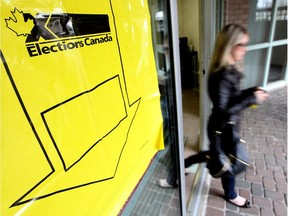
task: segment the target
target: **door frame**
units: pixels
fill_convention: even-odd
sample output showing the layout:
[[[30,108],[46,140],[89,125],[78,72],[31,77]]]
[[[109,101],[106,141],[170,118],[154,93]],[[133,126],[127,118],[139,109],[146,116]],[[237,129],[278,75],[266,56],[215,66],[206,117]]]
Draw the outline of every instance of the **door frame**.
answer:
[[[199,1],[200,23],[200,34],[201,46],[199,56],[200,56],[199,83],[199,103],[200,125],[199,142],[199,146],[200,150],[205,150],[209,148],[209,143],[207,133],[207,123],[210,112],[211,104],[208,96],[207,89],[207,85],[209,66],[214,45],[215,38],[216,18],[216,1],[204,0]],[[211,178],[207,178],[208,174],[205,163],[200,163],[195,174],[195,179],[192,185],[191,192],[191,197],[189,197],[187,205],[187,215],[192,216],[196,216],[204,210],[203,201],[206,199],[205,192],[203,194],[203,190],[207,192],[207,182]]]
[[[184,163],[184,143],[183,139],[184,133],[183,133],[182,100],[181,74],[180,64],[179,41],[178,13],[177,5],[177,1],[173,0],[170,0],[170,6],[169,4],[170,11],[171,31],[172,35],[173,65],[170,66],[175,68],[174,69],[175,86],[176,104],[177,120],[178,142],[178,160],[179,168],[178,172],[179,180],[178,178],[179,191],[181,210],[181,215],[186,216],[186,189]]]

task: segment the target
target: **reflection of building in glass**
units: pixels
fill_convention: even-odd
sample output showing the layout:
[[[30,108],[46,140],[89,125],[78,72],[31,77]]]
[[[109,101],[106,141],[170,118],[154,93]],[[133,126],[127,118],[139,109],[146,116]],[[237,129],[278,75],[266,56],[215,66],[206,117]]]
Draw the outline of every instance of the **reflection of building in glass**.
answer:
[[[255,21],[271,21],[271,11],[264,10],[266,11],[257,11],[255,17]]]
[[[277,12],[277,20],[287,20],[287,7],[288,6],[279,8],[279,10]],[[281,9],[282,8],[284,9]]]
[[[271,21],[272,9],[272,0],[259,0],[257,3],[257,9],[255,17],[255,21]],[[287,20],[287,2],[288,1],[284,0],[279,1],[279,3],[276,18],[276,20]]]
[[[258,0],[257,3],[257,9],[269,8],[273,7],[272,6],[273,1],[271,0]]]
[[[257,3],[257,9],[270,8],[272,7],[273,0],[258,0]],[[287,6],[287,0],[279,0],[278,3],[280,7]]]

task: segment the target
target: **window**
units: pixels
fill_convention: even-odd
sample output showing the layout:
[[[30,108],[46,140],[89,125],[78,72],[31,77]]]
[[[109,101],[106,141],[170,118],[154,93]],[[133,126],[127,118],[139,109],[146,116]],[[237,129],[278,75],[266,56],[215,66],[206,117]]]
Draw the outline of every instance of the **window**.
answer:
[[[247,28],[251,36],[247,54],[244,63],[244,72],[245,74],[244,87],[256,86],[265,86],[270,83],[287,79],[287,0],[282,0],[224,0],[224,14],[226,14],[224,21],[224,25],[233,22],[241,24]]]

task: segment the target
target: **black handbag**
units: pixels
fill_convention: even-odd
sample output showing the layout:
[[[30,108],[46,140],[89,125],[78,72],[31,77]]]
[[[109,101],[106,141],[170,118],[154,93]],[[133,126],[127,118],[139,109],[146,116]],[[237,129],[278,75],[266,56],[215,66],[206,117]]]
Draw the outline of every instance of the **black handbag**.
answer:
[[[225,126],[221,131],[215,131],[215,141],[214,145],[211,145],[210,153],[210,157],[207,163],[207,167],[210,173],[213,177],[218,178],[227,175],[236,175],[246,170],[246,168],[250,166],[248,158],[248,152],[243,144],[244,140],[241,140],[238,132],[235,127],[235,123],[230,121]]]

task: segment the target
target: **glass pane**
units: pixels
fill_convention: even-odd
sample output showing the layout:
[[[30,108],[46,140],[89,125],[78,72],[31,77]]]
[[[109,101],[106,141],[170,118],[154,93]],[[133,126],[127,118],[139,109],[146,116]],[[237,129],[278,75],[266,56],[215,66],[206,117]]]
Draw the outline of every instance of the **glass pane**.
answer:
[[[163,45],[164,37],[164,19],[163,15],[164,17],[163,11],[157,11],[159,12],[154,12],[156,13],[152,15],[155,17],[151,18],[155,20],[154,25],[156,31],[155,32],[156,35],[155,40],[156,43],[161,45],[162,43]]]
[[[256,86],[261,86],[263,85],[263,81],[265,68],[264,68],[266,60],[267,50],[268,49],[262,49],[260,50],[250,51],[246,53],[245,59],[244,74],[244,78],[243,87],[246,88]]]
[[[271,61],[270,66],[269,74],[268,79],[268,83],[284,79],[285,71],[286,73],[287,61],[287,45],[283,46],[278,46],[273,48],[272,53]]]
[[[249,17],[248,30],[251,34],[251,39],[250,44],[255,44],[265,42],[267,42],[269,39],[272,14],[272,5],[273,1],[271,0],[257,0],[257,1],[256,6],[251,2],[256,2],[256,1],[250,1],[251,6],[252,6],[249,11]]]
[[[287,0],[282,0],[279,2],[279,6],[277,9],[276,24],[276,28],[274,38],[274,40],[279,40],[288,38],[287,37]]]
[[[174,74],[170,66],[172,61],[172,53],[170,38],[169,25],[168,20],[169,20],[167,12],[168,10],[165,0],[148,0],[150,12],[152,32],[153,47],[158,76],[159,90],[161,95],[160,100],[163,119],[163,128],[165,149],[158,152],[155,156],[133,195],[130,200],[125,209],[125,215],[167,215],[167,213],[172,212],[176,215],[181,215],[181,209],[179,187],[176,188],[164,189],[159,186],[159,179],[165,179],[169,176],[177,181],[178,178],[176,156],[177,158],[177,138],[176,111],[175,87],[173,78]]]

